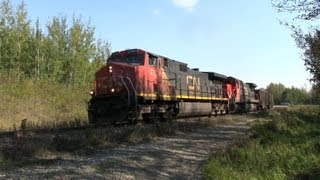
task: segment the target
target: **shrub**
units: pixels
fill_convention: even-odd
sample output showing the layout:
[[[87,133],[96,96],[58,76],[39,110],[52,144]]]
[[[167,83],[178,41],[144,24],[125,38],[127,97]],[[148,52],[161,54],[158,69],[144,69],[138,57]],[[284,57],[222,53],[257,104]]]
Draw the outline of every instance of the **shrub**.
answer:
[[[271,121],[253,127],[251,139],[242,146],[235,149],[232,149],[218,154],[214,154],[212,158],[205,163],[203,170],[207,178],[214,179],[248,179],[246,178],[263,179],[312,178],[320,178],[319,172],[320,162],[319,150],[320,148],[319,140],[320,134],[320,114],[319,116],[320,108],[317,106],[309,106],[311,107],[300,106],[282,110],[277,114],[270,116]]]

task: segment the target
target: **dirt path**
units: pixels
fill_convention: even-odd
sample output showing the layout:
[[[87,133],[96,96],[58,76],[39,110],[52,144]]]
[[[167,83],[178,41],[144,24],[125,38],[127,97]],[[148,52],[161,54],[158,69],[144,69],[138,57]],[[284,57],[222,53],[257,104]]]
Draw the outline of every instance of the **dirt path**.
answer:
[[[37,179],[50,178],[65,179],[202,179],[201,168],[205,160],[207,160],[212,153],[234,143],[241,134],[245,134],[250,127],[249,123],[256,119],[245,119],[247,120],[236,121],[210,128],[202,129],[196,132],[187,134],[181,133],[174,137],[162,138],[156,138],[150,141],[141,142],[137,144],[128,146],[122,146],[114,148],[107,148],[95,150],[93,154],[84,156],[77,156],[71,155],[64,158],[58,159],[47,160],[19,168],[14,169],[2,174],[0,172],[0,178]]]

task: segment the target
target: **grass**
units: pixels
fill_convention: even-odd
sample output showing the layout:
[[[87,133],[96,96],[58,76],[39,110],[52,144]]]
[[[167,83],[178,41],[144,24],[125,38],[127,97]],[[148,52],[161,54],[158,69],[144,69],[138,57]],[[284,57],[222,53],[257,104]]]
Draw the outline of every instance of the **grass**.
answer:
[[[86,102],[90,99],[89,91],[89,87],[81,87],[62,85],[58,83],[45,80],[25,79],[27,80],[13,80],[5,79],[0,77],[0,101],[5,103],[0,103],[0,131],[8,131],[18,129],[20,128],[22,120],[27,119],[27,128],[48,128],[60,126],[73,126],[77,124],[85,124],[87,121]]]
[[[320,179],[320,106],[296,106],[288,109],[282,109],[270,116],[271,121],[261,124],[256,125],[252,130],[252,137],[247,141],[243,142],[236,148],[230,149],[226,151],[215,154],[205,163],[203,169],[206,179],[286,179],[290,178],[301,179]]]
[[[2,154],[0,154],[0,165],[4,165],[5,164],[5,160]]]

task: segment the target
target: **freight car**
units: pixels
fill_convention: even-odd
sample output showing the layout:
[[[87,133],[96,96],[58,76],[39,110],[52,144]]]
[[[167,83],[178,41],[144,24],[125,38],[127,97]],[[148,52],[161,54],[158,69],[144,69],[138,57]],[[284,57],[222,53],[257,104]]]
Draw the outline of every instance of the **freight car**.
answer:
[[[200,72],[199,69],[190,69],[186,63],[181,62],[149,52],[139,49],[132,49],[112,53],[106,62],[108,63],[95,73],[94,88],[91,93],[92,97],[88,105],[89,123],[121,123],[126,122],[135,123],[140,121],[167,120],[175,117],[213,115],[232,113],[240,113],[258,110],[264,108],[270,108],[271,106],[269,95],[266,91],[255,90],[256,85],[252,83],[245,83],[240,80],[213,72]]]
[[[269,109],[274,106],[273,95],[268,92],[267,91],[263,89],[258,89],[260,90],[256,90],[255,93],[257,97],[257,98],[259,101],[258,110],[263,111],[264,111],[268,109]]]

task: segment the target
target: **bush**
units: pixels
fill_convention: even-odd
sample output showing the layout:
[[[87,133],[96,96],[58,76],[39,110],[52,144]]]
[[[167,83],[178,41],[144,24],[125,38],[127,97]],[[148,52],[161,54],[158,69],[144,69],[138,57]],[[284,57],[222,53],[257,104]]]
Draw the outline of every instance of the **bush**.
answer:
[[[319,143],[320,131],[320,108],[316,106],[307,107],[302,106],[289,109],[280,110],[280,114],[270,116],[271,120],[268,123],[255,126],[252,130],[252,138],[241,147],[214,155],[211,159],[206,162],[204,166],[204,172],[207,178],[220,179],[245,179],[249,178],[264,179],[276,179],[299,178],[320,178],[319,174],[320,160],[319,151],[320,147]]]

